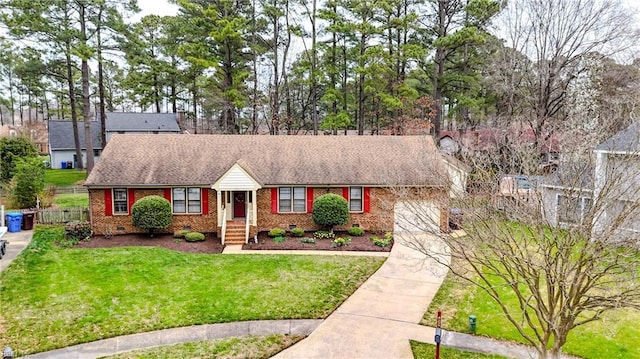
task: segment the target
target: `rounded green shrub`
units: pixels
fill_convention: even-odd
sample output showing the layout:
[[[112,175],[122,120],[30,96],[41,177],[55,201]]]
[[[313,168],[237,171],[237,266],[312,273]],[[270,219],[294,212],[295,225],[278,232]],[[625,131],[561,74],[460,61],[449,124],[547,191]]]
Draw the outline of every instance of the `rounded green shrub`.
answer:
[[[300,237],[304,236],[304,229],[296,227],[296,228],[291,229],[291,235],[295,237]]]
[[[278,237],[284,237],[286,234],[286,230],[279,228],[273,228],[268,232],[268,236],[273,238]]]
[[[187,232],[184,237],[186,242],[196,242],[203,241],[205,240],[205,236],[203,233],[197,232]]]
[[[349,220],[349,208],[347,200],[341,196],[330,193],[319,197],[314,201],[312,214],[312,218],[316,224],[328,227],[332,230],[333,226],[346,224]]]
[[[352,227],[348,229],[348,231],[349,235],[354,236],[362,236],[364,235],[364,231],[362,228],[358,227]]]
[[[172,211],[170,202],[161,196],[154,195],[144,197],[135,202],[132,208],[132,225],[138,228],[147,229],[151,235],[157,229],[164,229],[170,226],[172,219]]]

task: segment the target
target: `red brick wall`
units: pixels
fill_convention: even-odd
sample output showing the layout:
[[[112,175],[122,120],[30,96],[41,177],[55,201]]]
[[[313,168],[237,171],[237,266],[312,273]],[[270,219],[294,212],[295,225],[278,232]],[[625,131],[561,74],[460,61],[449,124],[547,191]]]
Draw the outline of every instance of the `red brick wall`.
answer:
[[[358,224],[362,229],[382,232],[394,230],[393,208],[396,201],[406,197],[439,200],[442,205],[441,225],[443,230],[448,229],[448,217],[447,194],[446,190],[426,189],[409,193],[403,193],[382,188],[370,188],[370,213],[350,213],[350,222],[335,229],[341,229],[350,227],[354,224]],[[258,214],[256,227],[251,227],[250,236],[254,236],[257,231],[267,231],[276,227],[288,229],[291,224],[309,231],[322,229],[313,222],[311,213],[271,213],[271,188],[257,190],[257,208]],[[131,226],[131,215],[119,215],[105,216],[105,210],[104,189],[90,189],[91,221],[95,234],[102,234],[110,230],[112,234],[125,233],[142,233],[146,231]],[[171,232],[182,229],[186,226],[190,226],[192,230],[207,233],[219,231],[221,227],[217,227],[217,215],[216,192],[210,189],[208,194],[209,200],[209,209],[208,214],[186,215],[174,215],[172,224],[165,232]],[[135,200],[150,195],[164,196],[164,189],[135,189]],[[330,193],[342,195],[342,187],[337,188],[314,188],[314,200],[323,194]],[[116,230],[120,226],[124,230]]]
[[[355,224],[366,230],[379,231],[391,231],[394,227],[393,209],[396,201],[404,196],[405,194],[383,188],[371,188],[370,201],[370,213],[350,213],[350,220],[346,225],[335,228],[340,229],[348,228]],[[312,221],[311,213],[271,213],[271,189],[263,189],[258,191],[257,196],[257,210],[259,214],[257,225],[259,231],[266,231],[276,227],[287,229],[293,224],[306,230],[317,230],[322,229]],[[446,198],[446,190],[426,189],[419,191],[418,197],[425,199],[441,199]],[[318,197],[327,193],[333,193],[342,196],[342,187],[337,188],[314,188],[314,200]],[[415,192],[412,197],[416,196]]]
[[[113,234],[136,233],[143,233],[147,231],[132,226],[131,215],[117,215],[105,216],[105,189],[89,189],[90,201],[91,221],[94,233],[99,234],[103,234],[109,232]],[[170,233],[182,229],[186,226],[190,226],[191,230],[206,233],[215,232],[217,224],[216,194],[214,190],[208,190],[209,207],[208,214],[175,214],[169,228],[163,231]],[[135,201],[150,195],[158,195],[164,198],[164,189],[135,189],[134,195]],[[117,229],[122,226],[122,230]]]

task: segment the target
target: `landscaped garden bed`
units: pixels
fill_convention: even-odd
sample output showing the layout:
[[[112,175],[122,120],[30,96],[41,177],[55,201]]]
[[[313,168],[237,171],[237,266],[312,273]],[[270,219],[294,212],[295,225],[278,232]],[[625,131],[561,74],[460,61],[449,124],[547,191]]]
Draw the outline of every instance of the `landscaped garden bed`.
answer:
[[[243,249],[252,250],[314,250],[337,251],[360,251],[383,252],[389,252],[393,245],[393,240],[389,239],[387,246],[382,246],[385,239],[390,237],[391,233],[364,231],[361,236],[353,236],[345,231],[333,231],[334,236],[321,235],[317,235],[318,232],[306,232],[301,236],[294,236],[290,232],[283,236],[270,237],[268,232],[260,232],[258,235],[258,243],[254,243],[252,238],[249,244],[243,245]],[[337,240],[339,237],[343,241]],[[320,233],[329,233],[320,231]]]

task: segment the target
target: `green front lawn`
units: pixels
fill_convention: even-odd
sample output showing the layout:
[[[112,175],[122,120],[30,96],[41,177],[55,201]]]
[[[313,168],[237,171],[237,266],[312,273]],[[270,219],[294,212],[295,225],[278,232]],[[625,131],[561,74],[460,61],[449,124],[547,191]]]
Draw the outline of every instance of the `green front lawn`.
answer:
[[[508,359],[507,357],[496,355],[491,355],[474,352],[458,350],[441,346],[440,349],[440,354],[441,358],[450,359]],[[430,359],[435,358],[435,353],[436,349],[435,345],[423,343],[415,341],[411,341],[412,351],[415,359]]]
[[[45,186],[52,186],[63,187],[76,185],[77,182],[86,179],[86,171],[81,171],[74,169],[47,169],[45,172]]]
[[[267,336],[253,336],[238,338],[233,338],[187,343],[169,346],[134,351],[106,358],[111,359],[152,359],[175,358],[194,358],[203,359],[226,358],[263,359],[269,358],[281,351],[294,344],[303,338],[298,336],[280,335],[271,335]]]
[[[188,325],[267,319],[325,318],[383,263],[384,259],[376,257],[269,255],[220,255],[180,253],[153,247],[127,247],[103,249],[62,249],[50,243],[63,237],[62,227],[37,226],[32,243],[14,263],[0,275],[0,296],[2,303],[0,314],[0,347],[11,346],[22,355],[120,335]]]
[[[60,208],[77,208],[81,207],[83,208],[87,208],[89,204],[89,200],[88,193],[78,193],[76,194],[70,193],[68,194],[62,194],[56,195],[53,200],[55,205]]]
[[[442,325],[445,329],[469,333],[468,315],[473,314],[477,316],[477,334],[497,338],[509,340],[527,344],[508,320],[504,316],[498,306],[489,296],[479,289],[450,274],[440,289],[423,319],[423,324],[432,326],[436,325],[436,314],[439,308],[443,313]],[[601,358],[640,359],[640,347],[638,343],[640,336],[640,310],[623,309],[607,313],[601,321],[590,323],[575,329],[570,333],[568,340],[563,348],[563,352],[586,358]],[[517,307],[516,300],[514,295],[510,306]]]

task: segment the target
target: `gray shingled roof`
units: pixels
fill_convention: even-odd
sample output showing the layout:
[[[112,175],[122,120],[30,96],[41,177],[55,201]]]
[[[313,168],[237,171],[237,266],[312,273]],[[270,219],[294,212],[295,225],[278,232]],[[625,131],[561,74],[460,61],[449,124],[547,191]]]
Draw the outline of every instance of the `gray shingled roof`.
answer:
[[[614,135],[606,141],[596,147],[596,151],[603,151],[620,152],[635,153],[640,152],[640,121],[636,121],[626,129],[619,132]]]
[[[593,173],[594,175],[593,167],[590,163],[578,162],[565,162],[560,164],[555,172],[547,176],[541,181],[541,185],[547,187],[579,188],[592,190],[594,188]]]
[[[170,113],[143,113],[121,112],[106,112],[106,131],[111,132],[123,131],[132,132],[146,132],[150,131],[171,132],[180,132],[176,114]]]
[[[73,133],[72,121],[49,121],[48,128],[49,126],[49,145],[51,150],[62,150],[75,149],[75,145]],[[101,149],[102,147],[100,136],[100,124],[97,122],[91,122],[91,127],[93,136],[92,145],[94,149]],[[78,125],[79,138],[82,149],[85,149],[85,141],[84,122],[79,120]]]
[[[258,182],[266,186],[299,184],[312,185],[335,185],[356,184],[378,186],[393,185],[421,185],[432,186],[445,185],[447,180],[442,159],[430,136],[292,136],[206,135],[178,135],[162,134],[152,135],[120,134],[112,137],[85,183],[88,186],[115,186],[196,185],[212,185],[236,163],[246,168]]]

